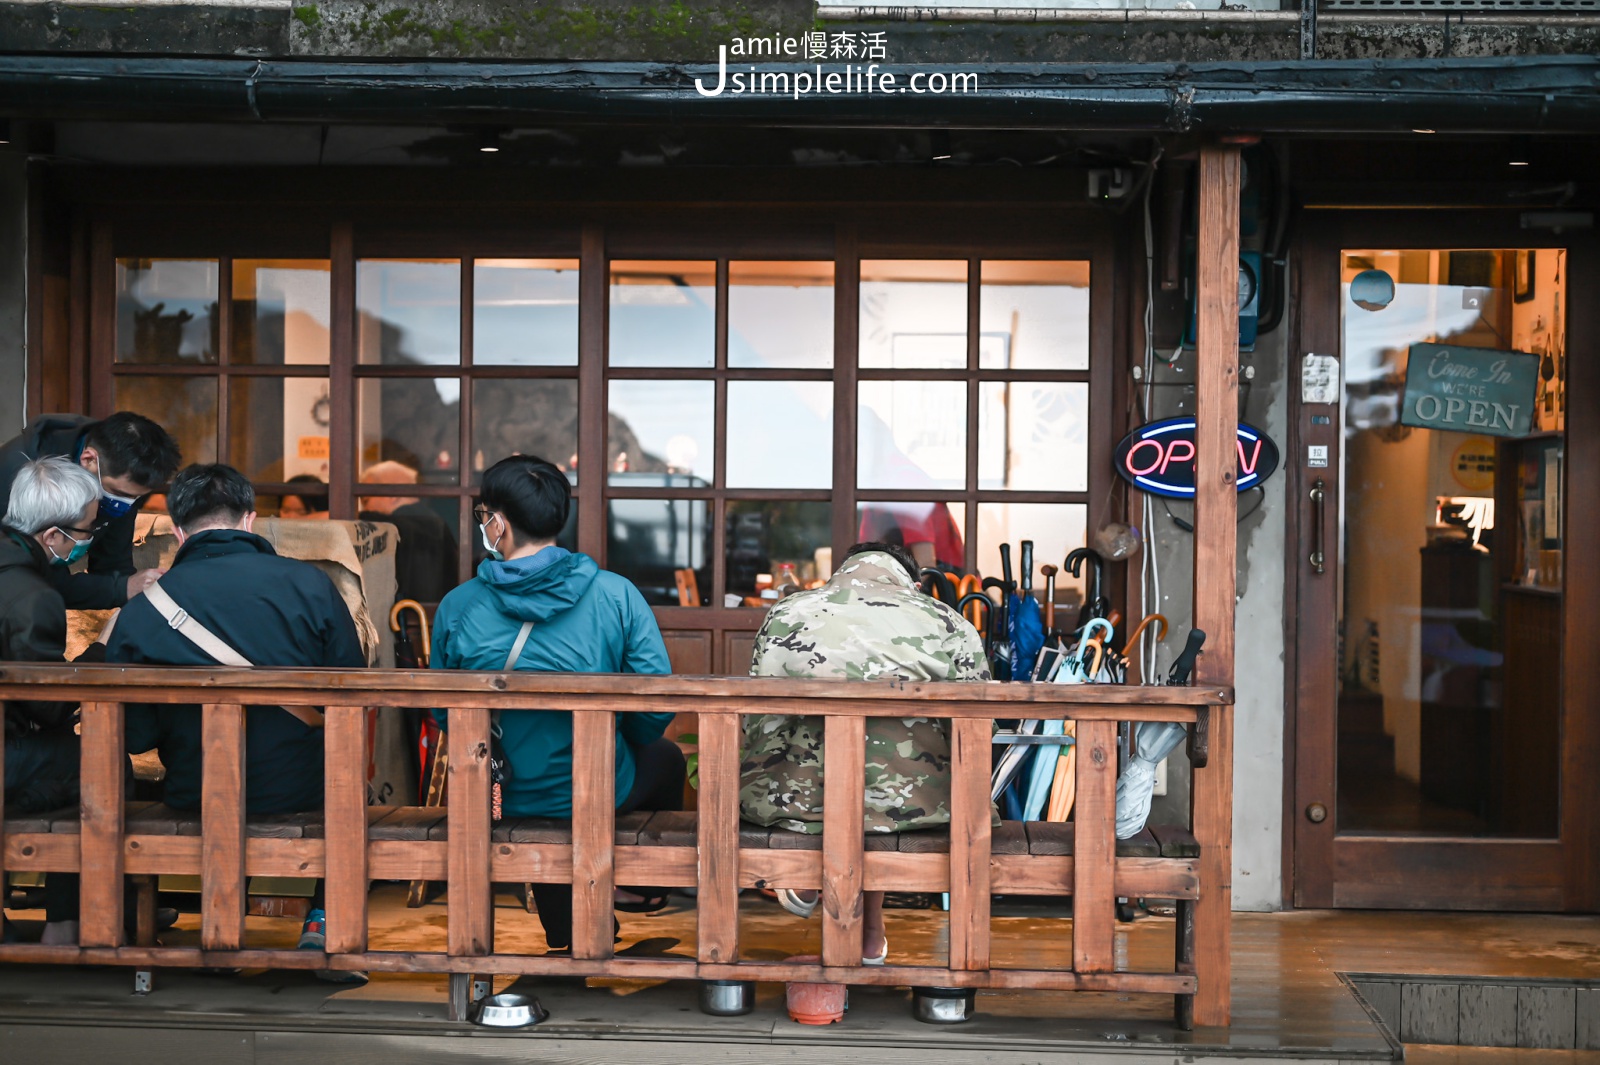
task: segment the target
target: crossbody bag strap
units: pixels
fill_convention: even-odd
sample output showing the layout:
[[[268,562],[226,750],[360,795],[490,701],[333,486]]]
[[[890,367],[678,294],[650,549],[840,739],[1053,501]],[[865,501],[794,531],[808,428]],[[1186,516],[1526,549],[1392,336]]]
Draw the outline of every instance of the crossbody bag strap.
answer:
[[[524,648],[535,623],[531,620],[524,621],[503,666],[504,671],[513,671]],[[494,736],[498,738],[500,734],[500,710],[493,710],[491,714],[491,730]]]
[[[147,600],[167,622],[171,628],[222,665],[242,667],[254,667],[252,662],[193,617],[176,602],[157,580],[149,584],[143,592]],[[316,728],[324,726],[323,714],[314,708],[286,706],[282,708],[309,727]]]

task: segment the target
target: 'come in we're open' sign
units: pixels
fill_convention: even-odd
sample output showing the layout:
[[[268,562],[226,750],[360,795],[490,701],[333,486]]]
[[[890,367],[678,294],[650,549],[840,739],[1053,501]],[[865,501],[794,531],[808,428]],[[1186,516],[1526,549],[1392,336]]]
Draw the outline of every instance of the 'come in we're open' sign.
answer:
[[[1417,427],[1515,437],[1525,436],[1531,431],[1539,364],[1538,356],[1521,352],[1472,348],[1432,343],[1417,343],[1410,346],[1400,420],[1402,424]]]

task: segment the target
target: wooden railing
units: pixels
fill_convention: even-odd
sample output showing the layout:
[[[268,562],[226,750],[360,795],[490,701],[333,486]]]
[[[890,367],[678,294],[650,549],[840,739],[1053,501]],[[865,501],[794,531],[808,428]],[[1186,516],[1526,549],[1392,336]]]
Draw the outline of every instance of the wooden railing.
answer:
[[[736,678],[377,671],[296,671],[0,665],[0,698],[76,699],[82,702],[82,778],[78,832],[12,832],[0,839],[0,877],[7,870],[82,872],[80,946],[3,945],[0,961],[174,967],[221,966],[451,973],[457,986],[473,975],[504,973],[698,979],[826,981],[853,984],[1102,990],[1170,994],[1204,1026],[1228,1022],[1232,770],[1231,691],[1225,688],[883,683]],[[947,854],[865,850],[862,830],[865,723],[877,716],[948,718],[952,750],[952,820]],[[809,714],[826,718],[825,822],[820,851],[742,848],[739,810],[740,714]],[[995,846],[989,803],[992,722],[996,717],[1065,718],[1077,721],[1075,841],[1069,856]],[[1118,857],[1113,833],[1117,722],[1147,720],[1194,722],[1210,756],[1194,776],[1193,811],[1199,857]],[[700,791],[694,845],[616,845],[614,715],[638,711],[698,713]],[[369,839],[364,773],[367,759],[364,710],[376,706],[447,706],[451,749],[447,839]],[[574,711],[574,791],[570,843],[496,841],[490,835],[489,711]],[[248,833],[243,801],[245,704],[327,706],[324,838],[257,838]],[[125,820],[124,703],[202,703],[204,768],[200,835],[143,835]],[[863,890],[950,892],[948,965],[864,967],[860,950]],[[753,961],[739,957],[738,889],[753,886],[822,889],[821,965]],[[613,954],[612,899],[615,883],[698,887],[695,959],[623,958]],[[1071,970],[1011,969],[991,965],[990,898],[1003,892],[1073,896]],[[327,953],[249,948],[244,940],[247,876],[325,877]],[[572,882],[573,940],[571,958],[495,952],[491,883]],[[447,881],[448,945],[444,953],[374,951],[368,943],[368,884],[373,879]],[[202,883],[200,948],[125,945],[124,874],[199,874]],[[1178,959],[1173,972],[1115,972],[1113,940],[1117,896],[1175,897],[1181,904]]]

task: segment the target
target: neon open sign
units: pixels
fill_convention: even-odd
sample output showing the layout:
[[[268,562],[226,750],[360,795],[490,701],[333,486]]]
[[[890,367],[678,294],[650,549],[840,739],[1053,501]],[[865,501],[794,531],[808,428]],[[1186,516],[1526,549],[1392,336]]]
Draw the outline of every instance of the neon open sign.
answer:
[[[1195,491],[1195,418],[1188,417],[1162,420],[1141,426],[1123,439],[1116,448],[1114,460],[1118,474],[1144,491],[1173,498],[1193,498]],[[1236,443],[1237,468],[1236,487],[1240,492],[1255,487],[1267,479],[1279,465],[1279,452],[1275,443],[1263,432],[1244,423],[1239,423]]]

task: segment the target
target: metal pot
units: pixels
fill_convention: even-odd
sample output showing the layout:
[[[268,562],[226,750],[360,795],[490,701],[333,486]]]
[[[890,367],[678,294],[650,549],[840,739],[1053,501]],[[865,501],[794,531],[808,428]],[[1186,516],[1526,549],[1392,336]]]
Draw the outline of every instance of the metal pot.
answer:
[[[975,1015],[975,989],[925,987],[913,989],[913,1016],[919,1021],[934,1024],[955,1024],[970,1020]]]

